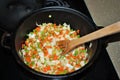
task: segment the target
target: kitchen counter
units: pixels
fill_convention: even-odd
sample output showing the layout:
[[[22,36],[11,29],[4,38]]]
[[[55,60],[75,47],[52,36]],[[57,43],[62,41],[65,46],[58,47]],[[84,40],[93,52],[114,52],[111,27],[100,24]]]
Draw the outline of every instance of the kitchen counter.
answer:
[[[115,22],[120,21],[120,0],[84,0],[90,13],[92,17],[94,22],[95,22],[96,25],[101,26],[106,26]],[[112,62],[119,77],[120,79],[120,41],[112,43],[110,43],[108,45],[107,50],[109,55]]]

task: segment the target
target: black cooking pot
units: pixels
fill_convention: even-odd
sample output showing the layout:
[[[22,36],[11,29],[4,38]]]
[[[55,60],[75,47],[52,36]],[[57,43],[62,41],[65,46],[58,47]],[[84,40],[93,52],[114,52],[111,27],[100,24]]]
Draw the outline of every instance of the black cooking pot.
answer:
[[[79,74],[79,75],[83,73],[82,72],[90,66],[93,62],[93,60],[96,56],[97,53],[98,55],[98,49],[100,49],[100,41],[98,40],[90,42],[92,43],[87,43],[86,46],[88,48],[89,58],[90,59],[89,63],[85,65],[85,66],[78,70],[72,73],[70,73],[62,75],[56,75],[44,74],[36,71],[30,68],[25,64],[24,63],[18,52],[19,52],[20,48],[21,48],[21,44],[25,41],[26,37],[24,36],[27,34],[31,31],[36,27],[36,21],[39,24],[45,23],[46,21],[46,23],[50,22],[60,24],[66,23],[71,25],[71,28],[75,30],[80,29],[81,31],[80,35],[82,36],[91,32],[95,31],[96,29],[95,25],[90,21],[91,20],[86,17],[86,16],[79,12],[75,10],[69,8],[61,7],[51,7],[47,8],[44,8],[37,11],[36,11],[30,15],[25,19],[22,21],[14,36],[13,37],[13,46],[12,47],[13,51],[14,56],[15,54],[16,59],[20,65],[21,65],[26,69],[31,72],[35,75],[39,76],[40,78],[44,78],[48,80],[51,79],[64,79],[64,80],[75,78],[75,76]],[[50,16],[52,17],[49,17]]]
[[[39,72],[36,71],[27,66],[24,62],[22,58],[19,54],[19,51],[21,48],[22,43],[24,42],[26,38],[25,36],[36,27],[36,21],[39,24],[51,22],[54,23],[61,24],[65,23],[70,24],[71,28],[75,30],[80,29],[80,35],[82,36],[94,31],[98,29],[97,28],[95,24],[87,17],[83,14],[82,13],[70,8],[62,7],[47,7],[36,11],[25,17],[20,23],[19,27],[16,31],[11,37],[12,45],[12,49],[13,55],[14,55],[17,62],[26,70],[31,73],[35,76],[42,80],[74,80],[72,79],[77,80],[81,77],[82,77],[85,71],[89,69],[89,68],[95,61],[99,52],[101,49],[101,40],[95,40],[85,44],[85,45],[88,50],[89,58],[89,62],[84,66],[78,70],[71,73],[59,75],[54,75],[46,74]]]

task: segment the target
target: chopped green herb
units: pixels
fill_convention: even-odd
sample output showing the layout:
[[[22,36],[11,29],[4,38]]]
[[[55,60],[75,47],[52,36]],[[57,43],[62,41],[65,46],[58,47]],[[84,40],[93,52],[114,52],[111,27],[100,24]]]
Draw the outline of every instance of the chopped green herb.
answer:
[[[79,52],[76,48],[74,55],[75,56],[76,56],[80,53]]]

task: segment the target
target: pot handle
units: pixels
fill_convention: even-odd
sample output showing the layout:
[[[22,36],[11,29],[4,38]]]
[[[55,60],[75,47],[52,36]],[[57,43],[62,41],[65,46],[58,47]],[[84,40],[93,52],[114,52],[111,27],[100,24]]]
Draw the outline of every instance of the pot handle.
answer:
[[[106,45],[108,43],[119,41],[120,41],[120,33],[115,34],[110,36],[105,37],[105,41]]]
[[[11,34],[7,32],[4,32],[1,38],[1,46],[10,50],[11,49],[10,45],[11,47],[11,37],[10,39],[11,35]]]
[[[103,43],[106,47],[108,44],[109,43],[120,41],[120,33],[118,33],[108,36],[102,38],[101,40],[103,40]],[[100,29],[104,27],[100,26],[97,28]]]

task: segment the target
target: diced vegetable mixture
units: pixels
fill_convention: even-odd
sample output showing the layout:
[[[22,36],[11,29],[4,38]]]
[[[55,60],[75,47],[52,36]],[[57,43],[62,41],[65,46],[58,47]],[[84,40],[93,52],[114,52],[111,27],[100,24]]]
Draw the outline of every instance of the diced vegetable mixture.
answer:
[[[67,23],[56,25],[58,24],[52,23],[44,23],[40,24],[36,24],[37,27],[31,32],[28,35],[27,33],[27,38],[24,43],[23,43],[21,47],[23,47],[19,50],[19,54],[23,57],[24,63],[30,67],[31,68],[39,72],[45,73],[48,74],[54,74],[56,75],[69,73],[79,69],[85,65],[88,61],[88,55],[87,50],[84,45],[82,45],[70,52],[64,55],[61,55],[62,51],[57,45],[57,41],[64,40],[66,39],[71,40],[75,39],[80,38],[80,35],[78,35],[80,32],[80,30],[76,30],[76,31],[70,28],[70,25],[66,24]]]

